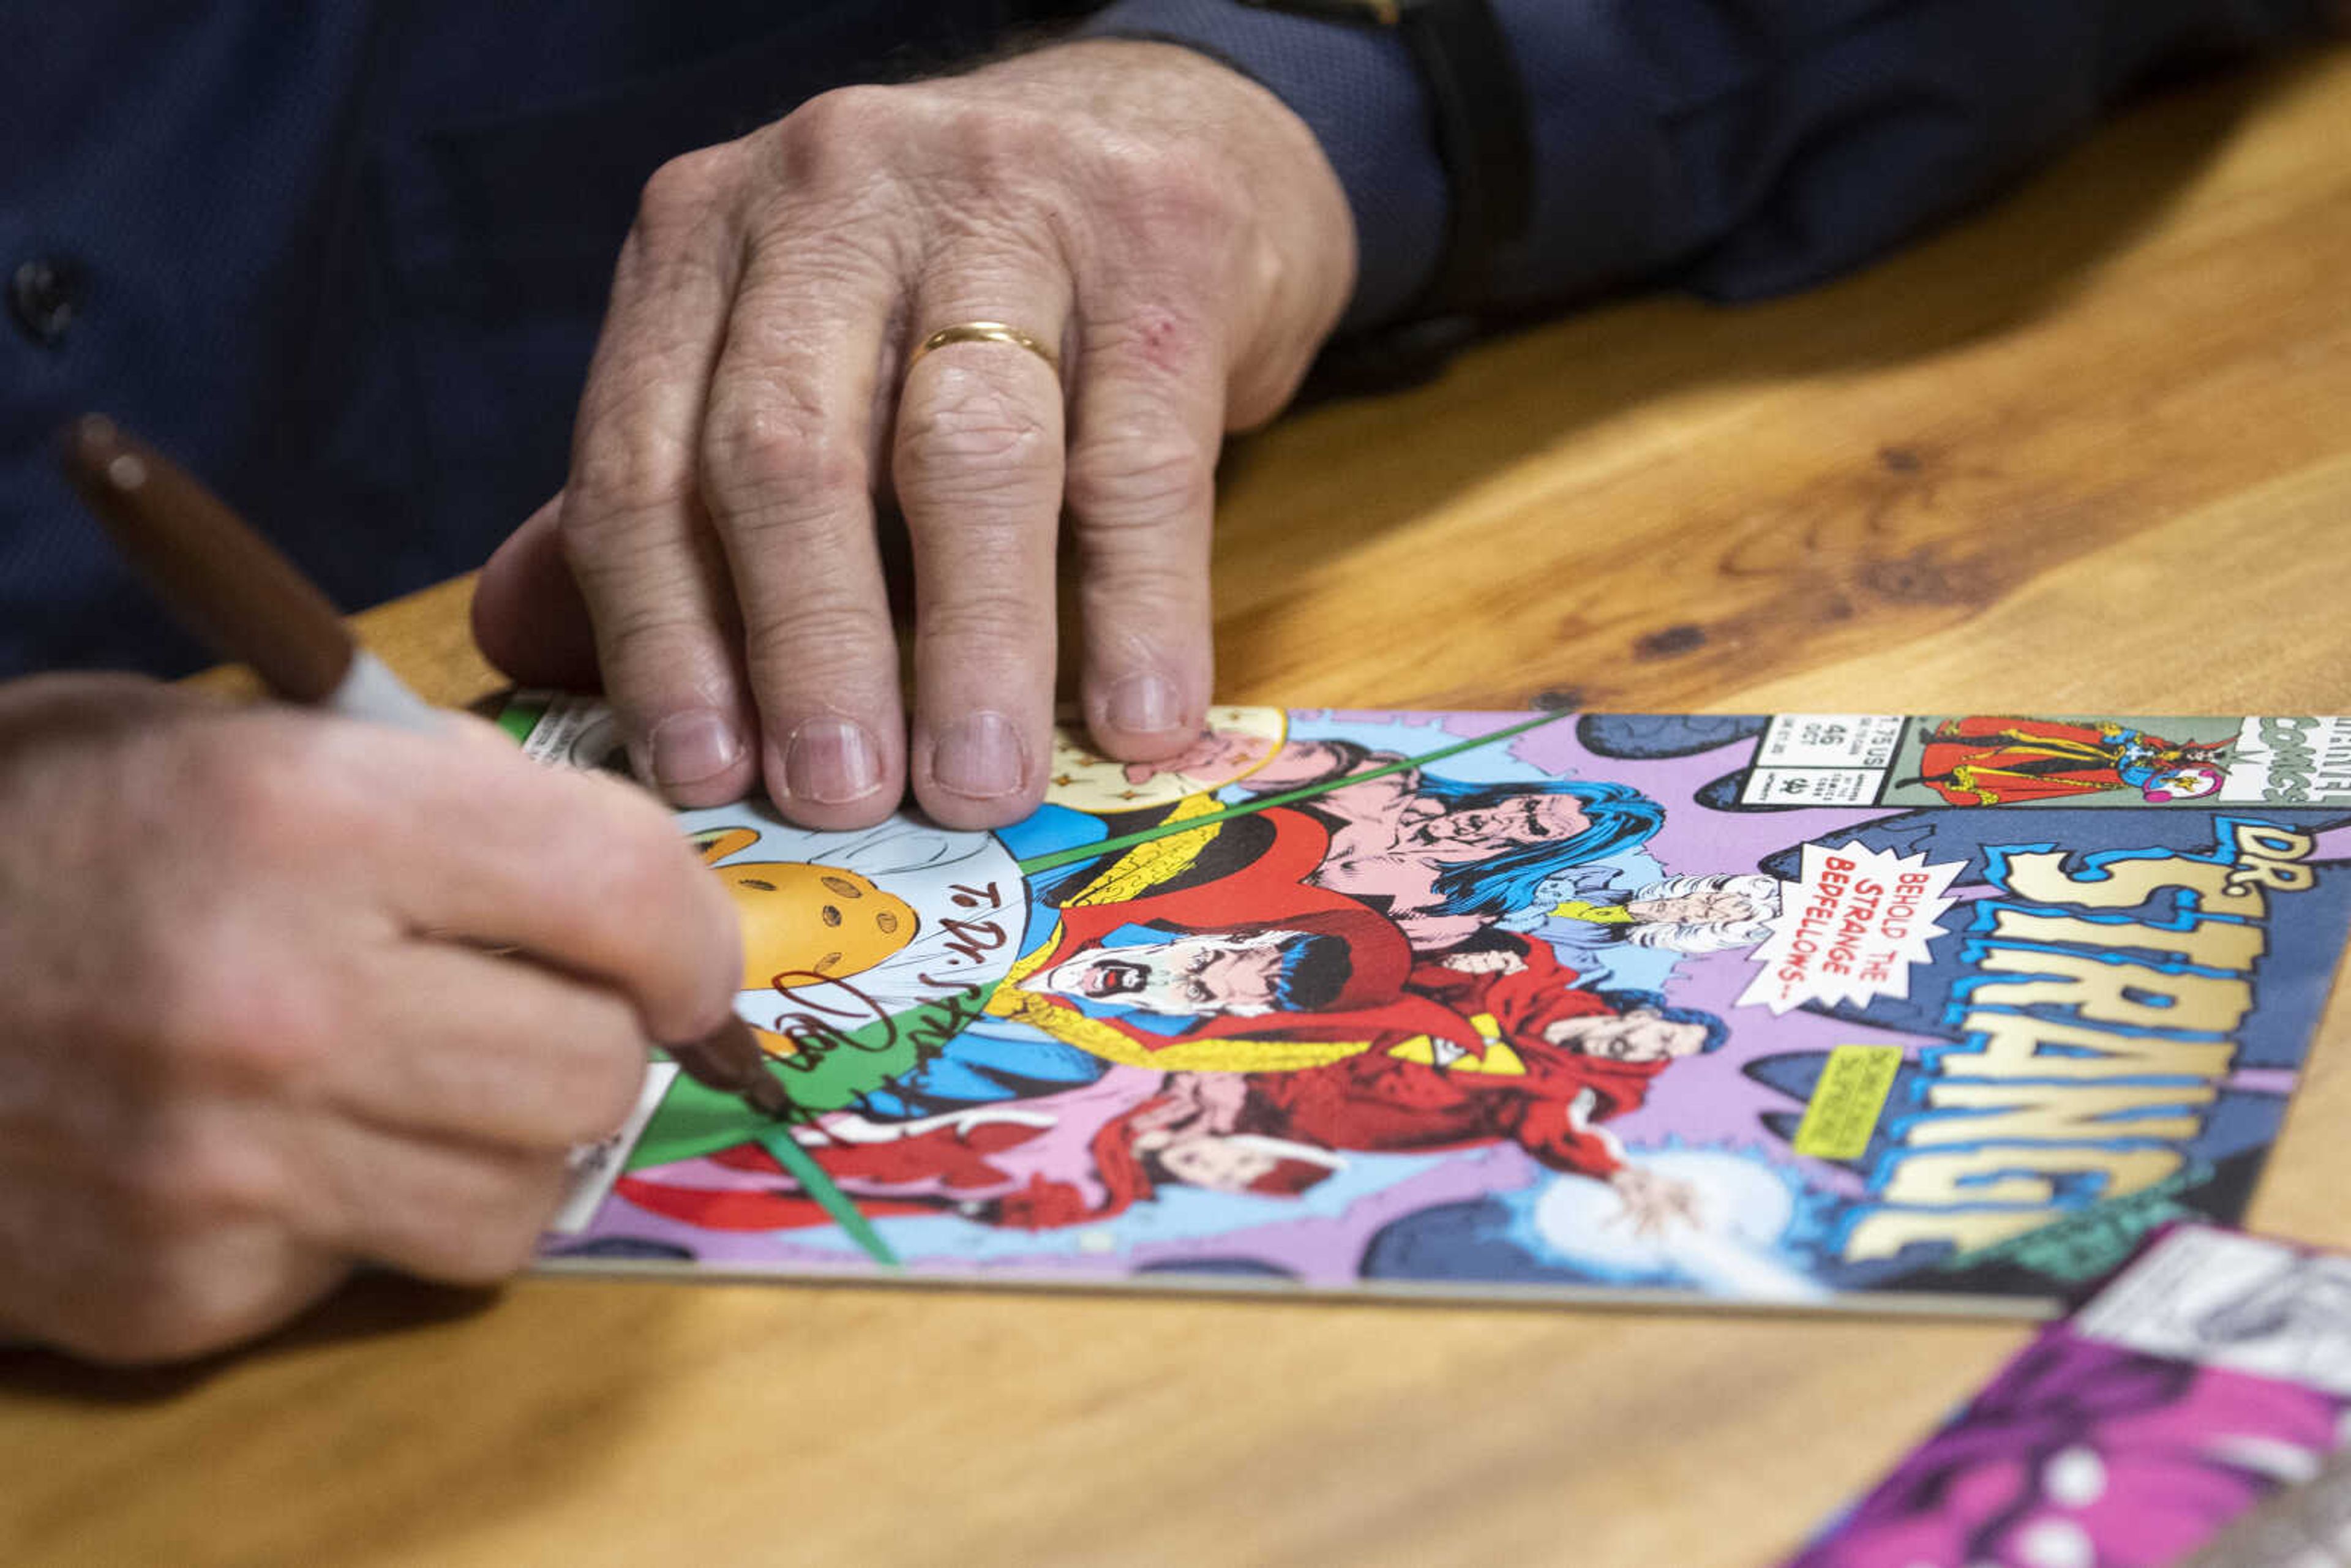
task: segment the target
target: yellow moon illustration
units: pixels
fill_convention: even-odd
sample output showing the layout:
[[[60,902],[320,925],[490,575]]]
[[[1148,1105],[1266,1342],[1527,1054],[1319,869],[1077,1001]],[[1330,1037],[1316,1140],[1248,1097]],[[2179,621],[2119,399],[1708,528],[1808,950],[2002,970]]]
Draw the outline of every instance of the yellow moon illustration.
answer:
[[[1207,732],[1199,745],[1162,765],[1130,765],[1102,757],[1089,748],[1081,731],[1066,722],[1056,729],[1047,799],[1050,803],[1096,815],[1165,806],[1188,796],[1208,792],[1257,772],[1280,749],[1286,736],[1286,712],[1277,707],[1214,706],[1207,711]]]
[[[742,989],[781,989],[851,977],[873,967],[909,946],[918,932],[920,920],[910,904],[854,871],[823,864],[775,862],[716,862],[757,842],[758,835],[753,829],[716,829],[695,839],[705,863],[712,864],[735,903],[741,921],[745,959]]]

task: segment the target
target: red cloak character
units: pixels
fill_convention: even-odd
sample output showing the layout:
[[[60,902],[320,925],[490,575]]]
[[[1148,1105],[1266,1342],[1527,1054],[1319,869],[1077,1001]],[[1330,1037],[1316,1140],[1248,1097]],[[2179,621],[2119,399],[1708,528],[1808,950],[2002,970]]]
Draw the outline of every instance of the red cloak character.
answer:
[[[1041,1176],[1068,1177],[1079,1207],[1133,1201],[1132,1186],[1122,1200],[1123,1166],[1107,1171],[1099,1183],[1087,1178],[1109,1127],[1142,1129],[1180,1113],[1180,1106],[1160,1108],[1165,1078],[1143,1069],[1114,1067],[1099,1081],[1035,1100],[966,1109],[909,1124],[877,1124],[847,1115],[820,1123],[821,1135],[798,1134],[800,1149],[868,1217],[963,1212],[980,1218],[998,1199],[1016,1198]],[[800,1188],[799,1180],[765,1145],[747,1144],[629,1173],[616,1182],[615,1194],[643,1209],[707,1229],[774,1230],[833,1224],[833,1218]]]
[[[1157,926],[1175,934],[1213,936],[1280,929],[1336,937],[1351,957],[1349,974],[1333,999],[1312,1011],[1206,1014],[1175,1032],[1160,1033],[1124,1022],[1115,1015],[1089,1015],[1152,1050],[1179,1041],[1217,1038],[1390,1041],[1425,1033],[1451,1040],[1474,1055],[1482,1049],[1479,1030],[1441,1000],[1407,988],[1416,963],[1409,940],[1391,918],[1350,896],[1307,884],[1303,880],[1320,868],[1331,847],[1329,828],[1305,813],[1277,808],[1259,813],[1275,831],[1271,842],[1254,860],[1225,875],[1174,891],[1121,902],[1065,906],[1055,946],[1030,973],[1041,977],[1125,925]]]
[[[1565,1019],[1615,1015],[1608,999],[1579,988],[1544,943],[1522,941],[1521,967],[1506,974],[1467,974],[1437,965],[1426,965],[1414,976],[1416,988],[1447,997],[1460,1009],[1489,1014],[1524,1072],[1464,1071],[1373,1051],[1294,1072],[1251,1075],[1252,1092],[1281,1134],[1328,1148],[1385,1152],[1440,1150],[1502,1141],[1516,1142],[1547,1167],[1605,1179],[1624,1166],[1618,1145],[1597,1123],[1635,1111],[1670,1061],[1627,1061],[1591,1056],[1545,1039],[1544,1029]]]
[[[942,1212],[965,1195],[1008,1186],[1013,1174],[998,1167],[990,1158],[1036,1138],[1040,1128],[1009,1123],[990,1123],[967,1128],[944,1125],[884,1143],[817,1145],[809,1152],[835,1181],[854,1188],[854,1203],[868,1218]],[[708,1155],[710,1165],[763,1179],[755,1184],[712,1186],[631,1175],[620,1176],[614,1193],[646,1210],[708,1229],[761,1231],[832,1225],[836,1220],[815,1199],[804,1194],[772,1154],[748,1142]],[[885,1189],[901,1185],[917,1195],[894,1197]]]
[[[2116,725],[2088,725],[1997,716],[1978,716],[1946,721],[1928,735],[1917,779],[1955,805],[1992,805],[2055,800],[2118,789],[2143,790],[2154,779],[2180,768],[2215,762],[2220,748],[2170,741]]]
[[[1134,1148],[1137,1134],[1165,1124],[1183,1108],[1162,1095],[1144,1101],[1107,1121],[1087,1142],[1091,1179],[1081,1183],[1023,1158],[1045,1129],[1005,1121],[980,1121],[967,1126],[941,1117],[941,1124],[883,1143],[812,1145],[808,1151],[869,1218],[956,1212],[977,1223],[1036,1231],[1107,1219],[1155,1195],[1157,1185],[1148,1162]],[[623,1175],[614,1193],[644,1210],[712,1230],[766,1231],[828,1226],[836,1221],[765,1148],[748,1144],[723,1150],[665,1175]],[[1330,1174],[1330,1166],[1285,1159],[1250,1184],[1249,1191],[1292,1197]]]

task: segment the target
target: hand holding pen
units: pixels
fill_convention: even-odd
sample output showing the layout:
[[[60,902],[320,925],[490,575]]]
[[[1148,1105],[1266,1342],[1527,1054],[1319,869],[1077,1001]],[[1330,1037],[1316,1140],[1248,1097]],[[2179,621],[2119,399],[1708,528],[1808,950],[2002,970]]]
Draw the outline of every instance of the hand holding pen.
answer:
[[[259,1333],[319,1296],[361,1260],[455,1281],[490,1281],[523,1264],[562,1187],[568,1150],[615,1126],[637,1095],[649,1042],[700,1039],[728,1019],[740,966],[732,907],[654,801],[624,783],[529,764],[488,727],[455,716],[413,729],[277,706],[235,708],[131,677],[67,676],[0,686],[0,1338],[29,1337],[107,1359],[148,1360],[195,1354]],[[98,427],[82,427],[71,461],[85,486],[122,485],[153,459]],[[329,692],[345,679],[310,650],[313,675]],[[536,963],[486,952],[511,945]]]

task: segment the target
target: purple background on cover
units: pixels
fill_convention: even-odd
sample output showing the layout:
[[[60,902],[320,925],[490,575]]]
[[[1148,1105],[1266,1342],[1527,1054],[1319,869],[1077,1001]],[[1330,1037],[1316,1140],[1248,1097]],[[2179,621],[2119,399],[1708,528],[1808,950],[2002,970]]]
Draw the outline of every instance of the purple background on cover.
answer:
[[[2043,1333],[1954,1417],[1784,1568],[2039,1568],[2047,1563],[2092,1563],[2099,1568],[2156,1568],[2174,1562],[2335,1448],[2344,1401],[2303,1385],[2140,1354],[2077,1337],[2061,1324]]]

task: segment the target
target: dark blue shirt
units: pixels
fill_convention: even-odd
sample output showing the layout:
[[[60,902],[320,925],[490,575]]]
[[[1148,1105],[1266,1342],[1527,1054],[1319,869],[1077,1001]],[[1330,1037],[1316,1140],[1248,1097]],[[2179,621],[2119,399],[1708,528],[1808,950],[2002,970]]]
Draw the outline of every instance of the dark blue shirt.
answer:
[[[563,479],[573,403],[601,318],[612,258],[646,175],[671,155],[744,133],[832,85],[906,77],[1001,45],[1084,5],[1002,0],[842,0],[786,7],[757,0],[482,5],[458,0],[209,0],[204,5],[17,0],[0,14],[0,273],[10,308],[0,335],[0,676],[48,667],[119,666],[176,674],[201,661],[114,563],[50,468],[49,441],[74,413],[107,410],[187,462],[288,549],[342,604],[357,608],[468,569]],[[2157,70],[2277,45],[2310,24],[2307,0],[1498,0],[1534,110],[1540,182],[1532,233],[1494,272],[1492,306],[1517,308],[1651,280],[1738,298],[1831,276],[1972,201],[2078,132],[2115,97]],[[1082,23],[1090,29],[1191,44],[1263,80],[1314,126],[1347,188],[1364,245],[1350,330],[1375,329],[1405,313],[1438,261],[1447,198],[1411,58],[1385,34],[1217,0],[1120,0]]]

